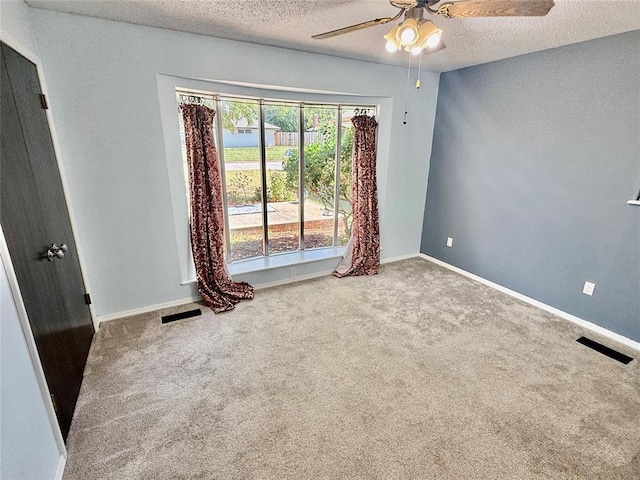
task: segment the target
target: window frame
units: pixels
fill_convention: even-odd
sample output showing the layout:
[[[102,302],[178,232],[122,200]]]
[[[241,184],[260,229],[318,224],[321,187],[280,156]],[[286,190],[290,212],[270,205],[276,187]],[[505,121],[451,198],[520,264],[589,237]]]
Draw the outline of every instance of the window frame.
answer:
[[[243,97],[259,97],[320,104],[333,103],[342,103],[346,105],[376,105],[379,126],[377,148],[379,161],[378,170],[379,181],[385,182],[388,175],[388,161],[391,150],[391,124],[392,112],[402,106],[395,105],[392,97],[323,90],[301,86],[284,86],[250,83],[241,81],[200,79],[156,73],[157,97],[161,127],[157,155],[165,157],[163,170],[168,179],[168,194],[167,201],[173,217],[173,229],[166,232],[167,252],[167,262],[177,262],[179,284],[185,286],[195,284],[195,272],[192,259],[188,218],[184,213],[187,208],[187,190],[184,180],[177,112],[176,89],[184,89],[199,93],[218,92],[224,95]],[[310,250],[248,260],[237,261],[228,267],[231,274],[246,274],[250,272],[265,272],[260,277],[263,282],[279,281],[285,273],[280,272],[283,268],[340,257],[345,247]],[[385,214],[385,189],[379,191],[379,205],[381,220]],[[308,271],[306,266],[302,271]]]
[[[232,258],[231,228],[229,222],[229,210],[227,190],[223,118],[222,114],[215,115],[214,136],[221,168],[224,228],[225,236],[224,240],[225,260],[228,265],[274,256],[327,248],[333,249],[340,247],[338,234],[340,212],[338,205],[340,195],[340,182],[342,143],[342,114],[344,109],[370,111],[377,118],[380,105],[361,103],[309,102],[249,96],[237,96],[212,92],[206,92],[183,88],[176,88],[176,101],[180,104],[182,99],[188,101],[197,98],[207,101],[212,101],[217,112],[222,112],[221,103],[227,101],[245,101],[258,104],[257,128],[258,146],[260,155],[259,168],[262,195],[260,202],[262,213],[262,255],[236,260]],[[304,199],[305,185],[305,161],[304,157],[305,139],[305,108],[314,107],[326,107],[335,108],[336,143],[333,156],[334,176],[333,181],[334,197],[334,206],[332,230],[332,245],[307,249],[305,243],[305,204],[304,200],[298,202],[298,248],[293,251],[270,253],[267,186],[267,162],[266,145],[265,106],[273,104],[288,105],[298,109],[298,199]],[[237,129],[237,133],[253,133],[250,129]],[[184,132],[181,128],[179,136],[184,137]],[[187,215],[191,214],[187,209]]]

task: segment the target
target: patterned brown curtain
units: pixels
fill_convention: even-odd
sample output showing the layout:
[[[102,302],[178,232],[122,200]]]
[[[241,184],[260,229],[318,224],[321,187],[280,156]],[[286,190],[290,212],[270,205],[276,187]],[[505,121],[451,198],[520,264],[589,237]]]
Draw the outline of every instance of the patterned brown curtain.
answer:
[[[213,126],[215,111],[203,105],[183,104],[180,108],[183,115],[189,171],[191,217],[190,225],[191,245],[197,277],[197,288],[207,306],[217,313],[233,309],[236,303],[244,299],[253,299],[253,289],[248,283],[232,281],[224,261],[224,227],[220,165],[213,137]]]
[[[337,277],[378,274],[380,259],[380,243],[376,173],[376,139],[377,123],[374,117],[369,117],[365,115],[359,115],[352,118],[352,122],[354,126],[353,165],[353,215],[352,236],[348,244],[342,262],[332,274]]]

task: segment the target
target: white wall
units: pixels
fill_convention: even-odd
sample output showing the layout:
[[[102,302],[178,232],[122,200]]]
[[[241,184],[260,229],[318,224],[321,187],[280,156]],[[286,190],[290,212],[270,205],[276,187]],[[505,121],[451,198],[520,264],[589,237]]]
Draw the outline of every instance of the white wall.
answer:
[[[33,9],[34,29],[45,72],[53,116],[92,293],[98,316],[192,297],[194,285],[181,286],[180,264],[178,258],[156,78],[157,74],[225,82],[244,82],[265,87],[273,86],[389,98],[393,113],[380,119],[378,172],[383,259],[419,252],[419,248],[439,75],[423,72],[421,90],[410,90],[408,124],[402,125],[406,69],[157,29]]]
[[[0,276],[0,386],[0,478],[7,480],[35,479],[40,480],[56,478],[57,471],[64,463],[64,453],[59,449],[53,429],[47,413],[42,392],[38,383],[37,374],[29,352],[9,283],[4,259],[0,258],[1,267]]]
[[[36,45],[31,26],[30,14],[32,10],[25,4],[23,0],[0,0],[0,29],[2,37],[2,41],[6,43],[17,50],[22,50],[26,49],[35,54],[37,51]]]

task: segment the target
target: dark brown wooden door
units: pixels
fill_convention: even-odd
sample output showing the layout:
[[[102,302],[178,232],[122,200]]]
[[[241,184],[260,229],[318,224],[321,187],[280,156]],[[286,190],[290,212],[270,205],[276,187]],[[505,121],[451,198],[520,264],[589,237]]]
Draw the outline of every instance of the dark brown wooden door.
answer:
[[[63,437],[67,437],[82,380],[83,372],[94,331],[88,306],[85,301],[85,290],[46,113],[41,102],[41,89],[35,65],[2,42],[1,47],[1,94],[0,219],[29,319],[44,372],[53,400]],[[46,259],[46,253],[53,243],[66,244],[67,250],[62,258]]]

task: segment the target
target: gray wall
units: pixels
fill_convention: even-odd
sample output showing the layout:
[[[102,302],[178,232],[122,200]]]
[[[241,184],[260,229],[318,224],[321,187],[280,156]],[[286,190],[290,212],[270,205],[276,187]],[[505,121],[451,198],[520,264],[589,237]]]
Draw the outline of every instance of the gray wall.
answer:
[[[640,31],[623,34],[442,74],[439,92],[427,194],[421,251],[458,267],[632,339],[640,342],[640,207],[625,204],[636,196],[640,187]],[[593,298],[580,293],[585,281],[597,283]],[[454,247],[446,248],[446,236],[454,237]]]

